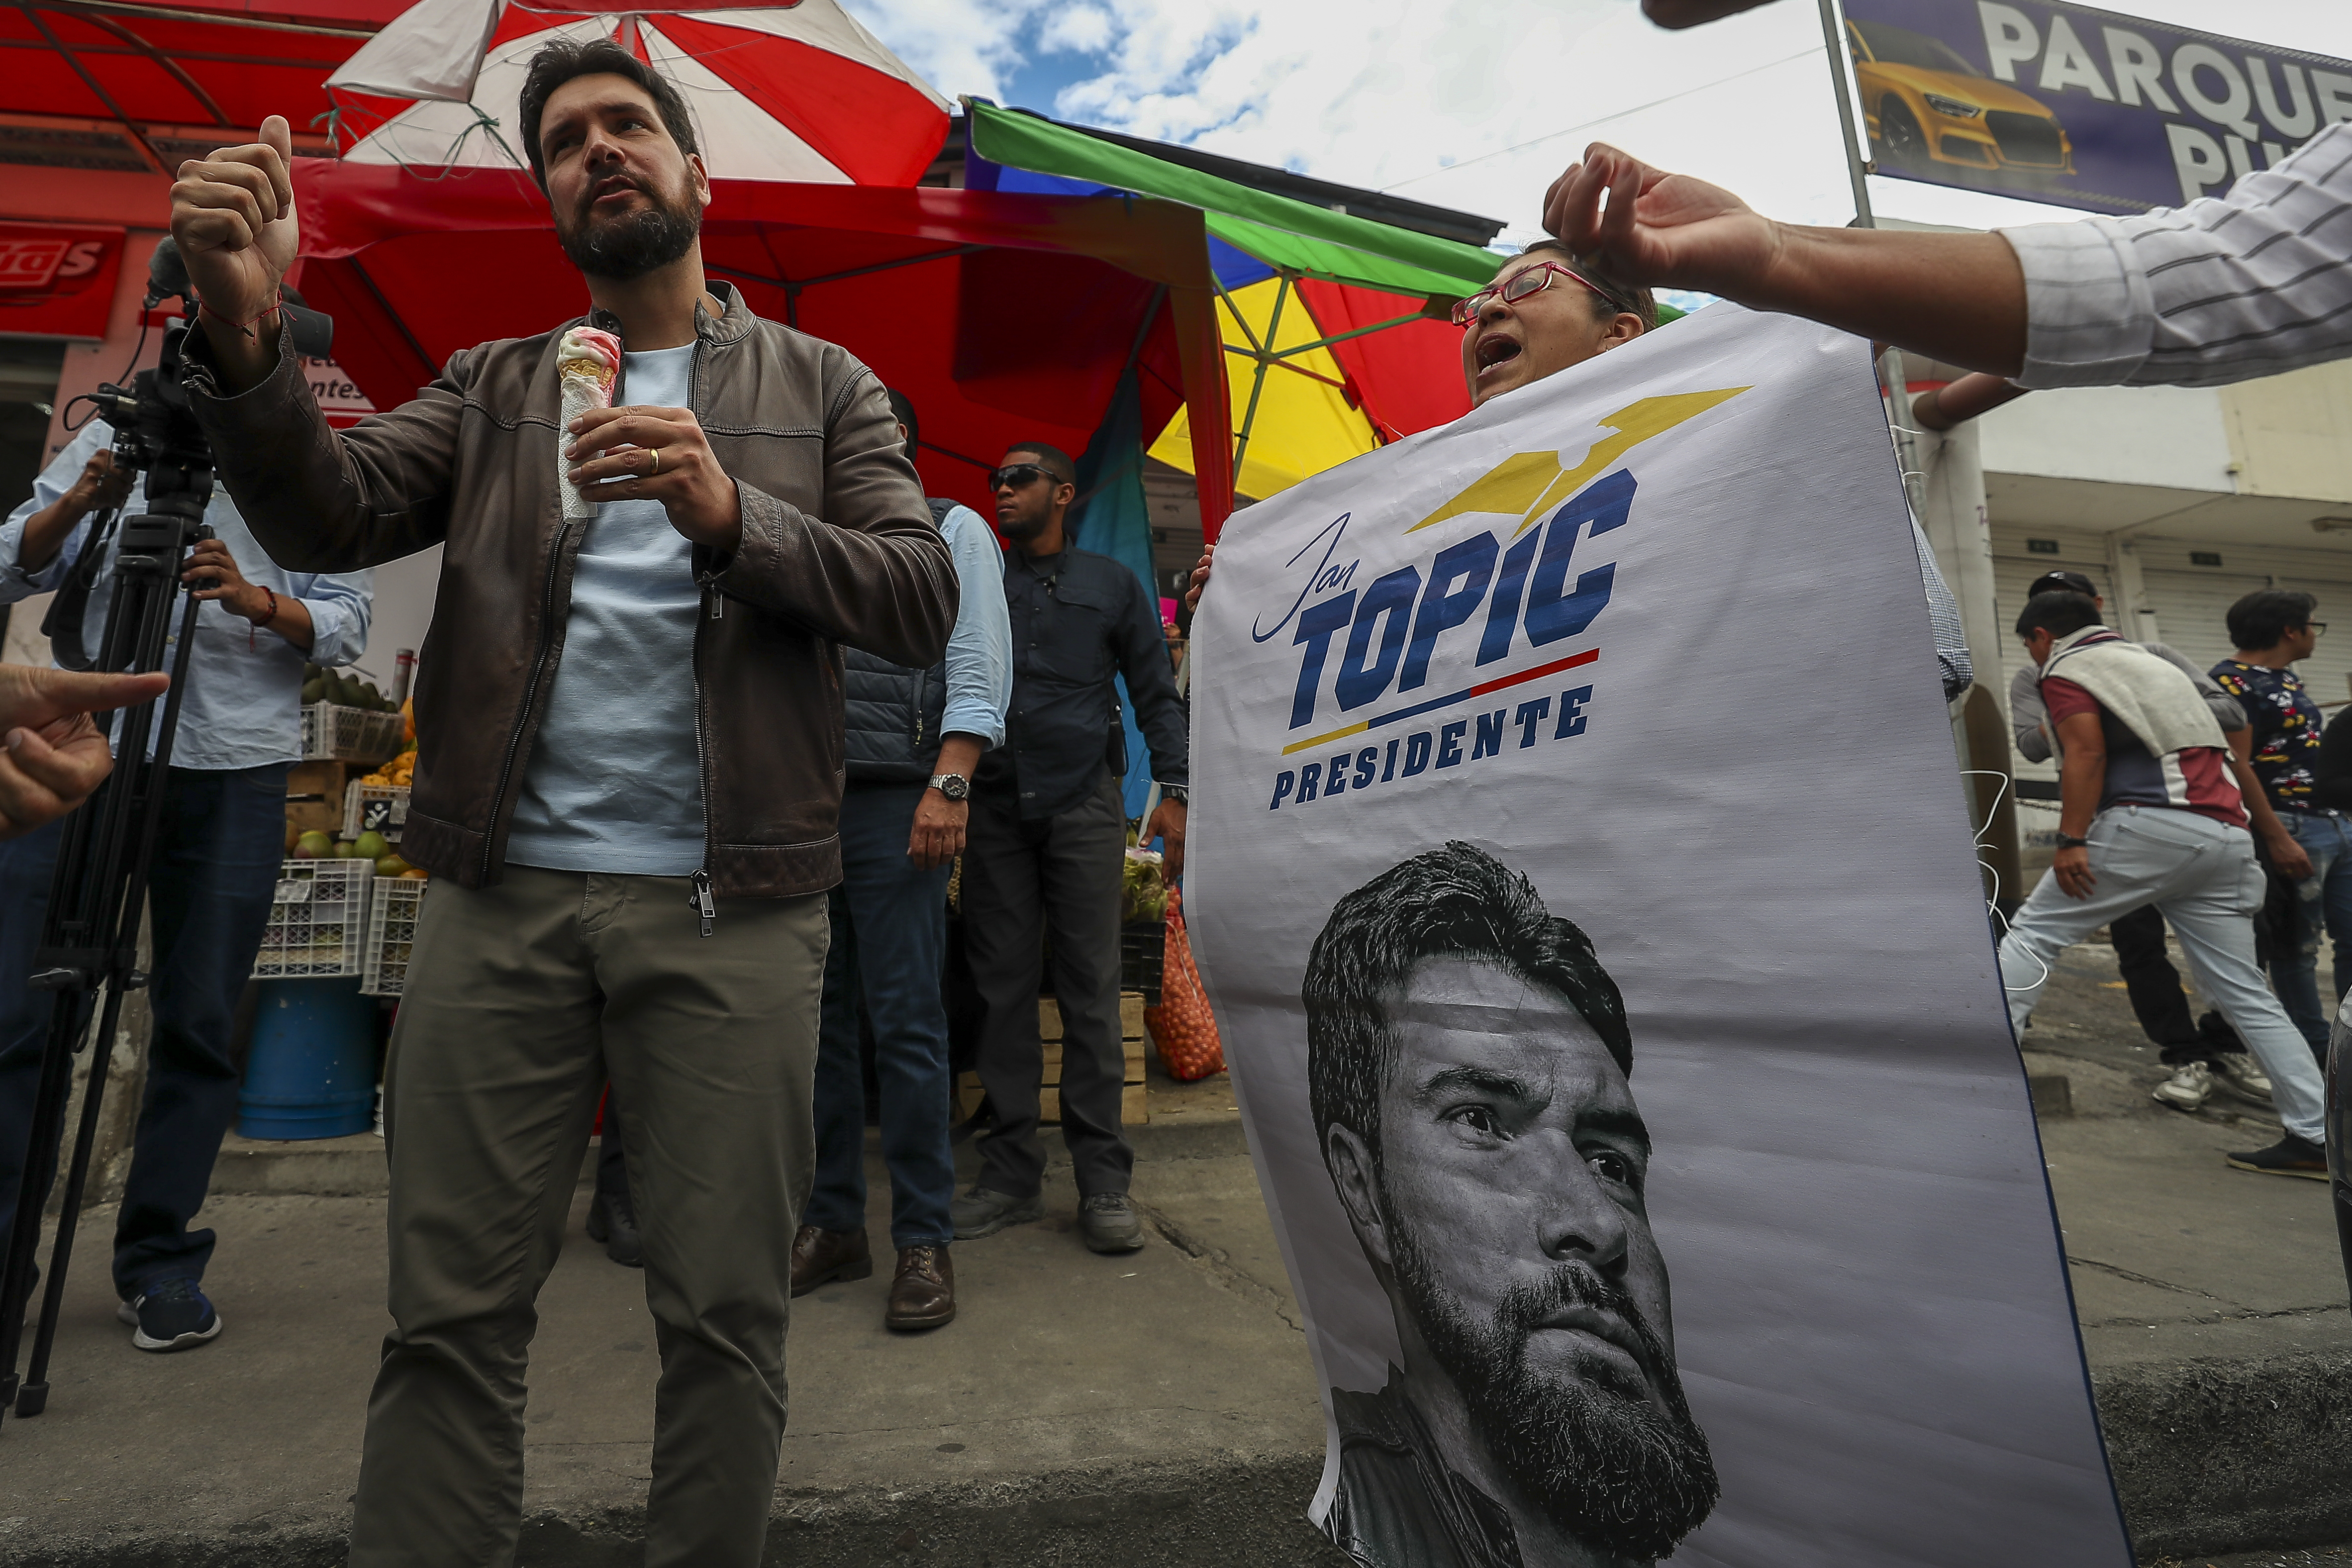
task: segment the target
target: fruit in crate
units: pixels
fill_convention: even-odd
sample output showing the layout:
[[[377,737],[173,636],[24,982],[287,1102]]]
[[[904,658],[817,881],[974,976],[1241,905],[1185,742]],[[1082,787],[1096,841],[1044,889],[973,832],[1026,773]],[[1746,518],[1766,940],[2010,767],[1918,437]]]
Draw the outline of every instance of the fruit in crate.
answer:
[[[371,830],[359,835],[352,847],[352,857],[373,861],[383,859],[392,854],[392,846],[381,832]]]
[[[412,868],[396,854],[388,854],[378,858],[375,863],[375,873],[379,878],[394,879],[404,876]]]
[[[364,784],[386,787],[409,787],[412,784],[416,753],[412,746],[363,777],[361,782]]]
[[[422,881],[428,879],[428,873],[423,868],[412,868],[401,873],[402,879],[413,879]]]
[[[306,704],[322,702],[373,711],[388,712],[396,710],[393,702],[374,685],[353,675],[344,675],[312,663],[305,666],[301,700]]]
[[[314,830],[301,833],[292,848],[291,858],[299,859],[315,859],[330,858],[335,854],[335,845],[331,836],[322,831]]]

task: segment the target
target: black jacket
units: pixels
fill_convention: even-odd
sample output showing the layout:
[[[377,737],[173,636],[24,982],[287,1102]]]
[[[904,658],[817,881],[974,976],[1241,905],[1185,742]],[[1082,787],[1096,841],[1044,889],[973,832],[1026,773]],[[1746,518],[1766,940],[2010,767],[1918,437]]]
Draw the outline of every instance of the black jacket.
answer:
[[[1016,548],[1007,553],[1004,578],[1012,633],[1013,677],[1006,743],[982,761],[976,784],[990,793],[1017,793],[1020,816],[1034,820],[1073,809],[1095,788],[1105,766],[1123,774],[1127,765],[1115,677],[1124,677],[1139,726],[1150,750],[1153,777],[1164,785],[1188,783],[1188,717],[1175,685],[1156,604],[1132,569],[1109,557],[1072,548],[1049,560],[1033,560]]]
[[[847,781],[852,784],[925,783],[935,773],[946,703],[947,676],[945,659],[926,668],[895,664],[856,647],[845,647],[845,754]],[[934,524],[943,526],[947,514],[958,502],[928,497]]]

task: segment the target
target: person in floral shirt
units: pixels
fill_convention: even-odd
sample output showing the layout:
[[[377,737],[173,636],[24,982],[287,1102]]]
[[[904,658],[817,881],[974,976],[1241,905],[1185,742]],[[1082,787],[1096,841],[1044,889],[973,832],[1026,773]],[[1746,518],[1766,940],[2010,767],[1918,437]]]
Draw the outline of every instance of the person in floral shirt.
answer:
[[[2226,614],[2235,655],[2211,667],[2211,679],[2239,700],[2250,723],[2250,764],[2276,813],[2310,859],[2310,874],[2297,884],[2298,928],[2272,962],[2273,984],[2295,1025],[2324,1060],[2332,1016],[2352,976],[2352,818],[2321,803],[2316,790],[2323,717],[2292,666],[2312,655],[2326,624],[2311,618],[2316,603],[2310,594],[2263,589],[2241,597]],[[2315,972],[2323,932],[2334,939],[2336,984],[2326,1003],[2320,998]]]

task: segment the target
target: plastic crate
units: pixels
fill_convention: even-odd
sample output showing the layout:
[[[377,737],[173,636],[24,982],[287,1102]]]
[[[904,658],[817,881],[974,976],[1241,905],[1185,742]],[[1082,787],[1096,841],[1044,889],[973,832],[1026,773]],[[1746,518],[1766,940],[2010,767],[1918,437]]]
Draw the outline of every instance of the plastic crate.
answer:
[[[380,996],[404,995],[408,963],[423,899],[430,882],[423,879],[375,879],[370,890],[371,913],[361,988],[362,994]]]
[[[1147,1004],[1155,1006],[1160,1004],[1167,926],[1164,922],[1129,922],[1120,926],[1120,990],[1142,993]]]
[[[300,859],[283,861],[268,925],[252,973],[255,978],[332,977],[361,975],[365,954],[373,863],[359,859]]]
[[[301,708],[303,759],[310,761],[334,760],[378,763],[395,755],[404,743],[405,721],[398,711],[384,713],[334,704],[314,703]]]
[[[376,784],[355,779],[346,786],[342,836],[355,840],[364,831],[376,831],[392,843],[399,843],[408,811],[411,792],[409,787]]]

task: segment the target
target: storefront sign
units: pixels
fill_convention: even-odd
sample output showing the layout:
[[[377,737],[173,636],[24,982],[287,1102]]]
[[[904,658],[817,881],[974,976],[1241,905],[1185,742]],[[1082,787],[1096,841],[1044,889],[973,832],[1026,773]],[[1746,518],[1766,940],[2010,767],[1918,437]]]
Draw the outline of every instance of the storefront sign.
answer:
[[[1910,529],[1864,342],[1724,304],[1263,500],[1225,538],[1195,629],[1194,788],[1186,911],[1330,1414],[1327,1468],[1311,1513],[1361,1563],[1901,1563],[1919,1568],[2127,1568],[2131,1561],[2096,1428],[2024,1076],[2005,1012]]]
[[[2273,165],[2322,128],[2352,118],[2352,62],[2173,26],[2091,7],[2034,0],[1846,0],[1846,38],[1878,174],[2107,212],[2132,212],[2225,193],[2238,177]]]
[[[373,404],[334,361],[305,358],[302,362],[305,377],[323,414],[332,426],[345,429],[362,417],[375,411]]]
[[[0,333],[95,339],[105,338],[126,236],[122,228],[0,222]]]

